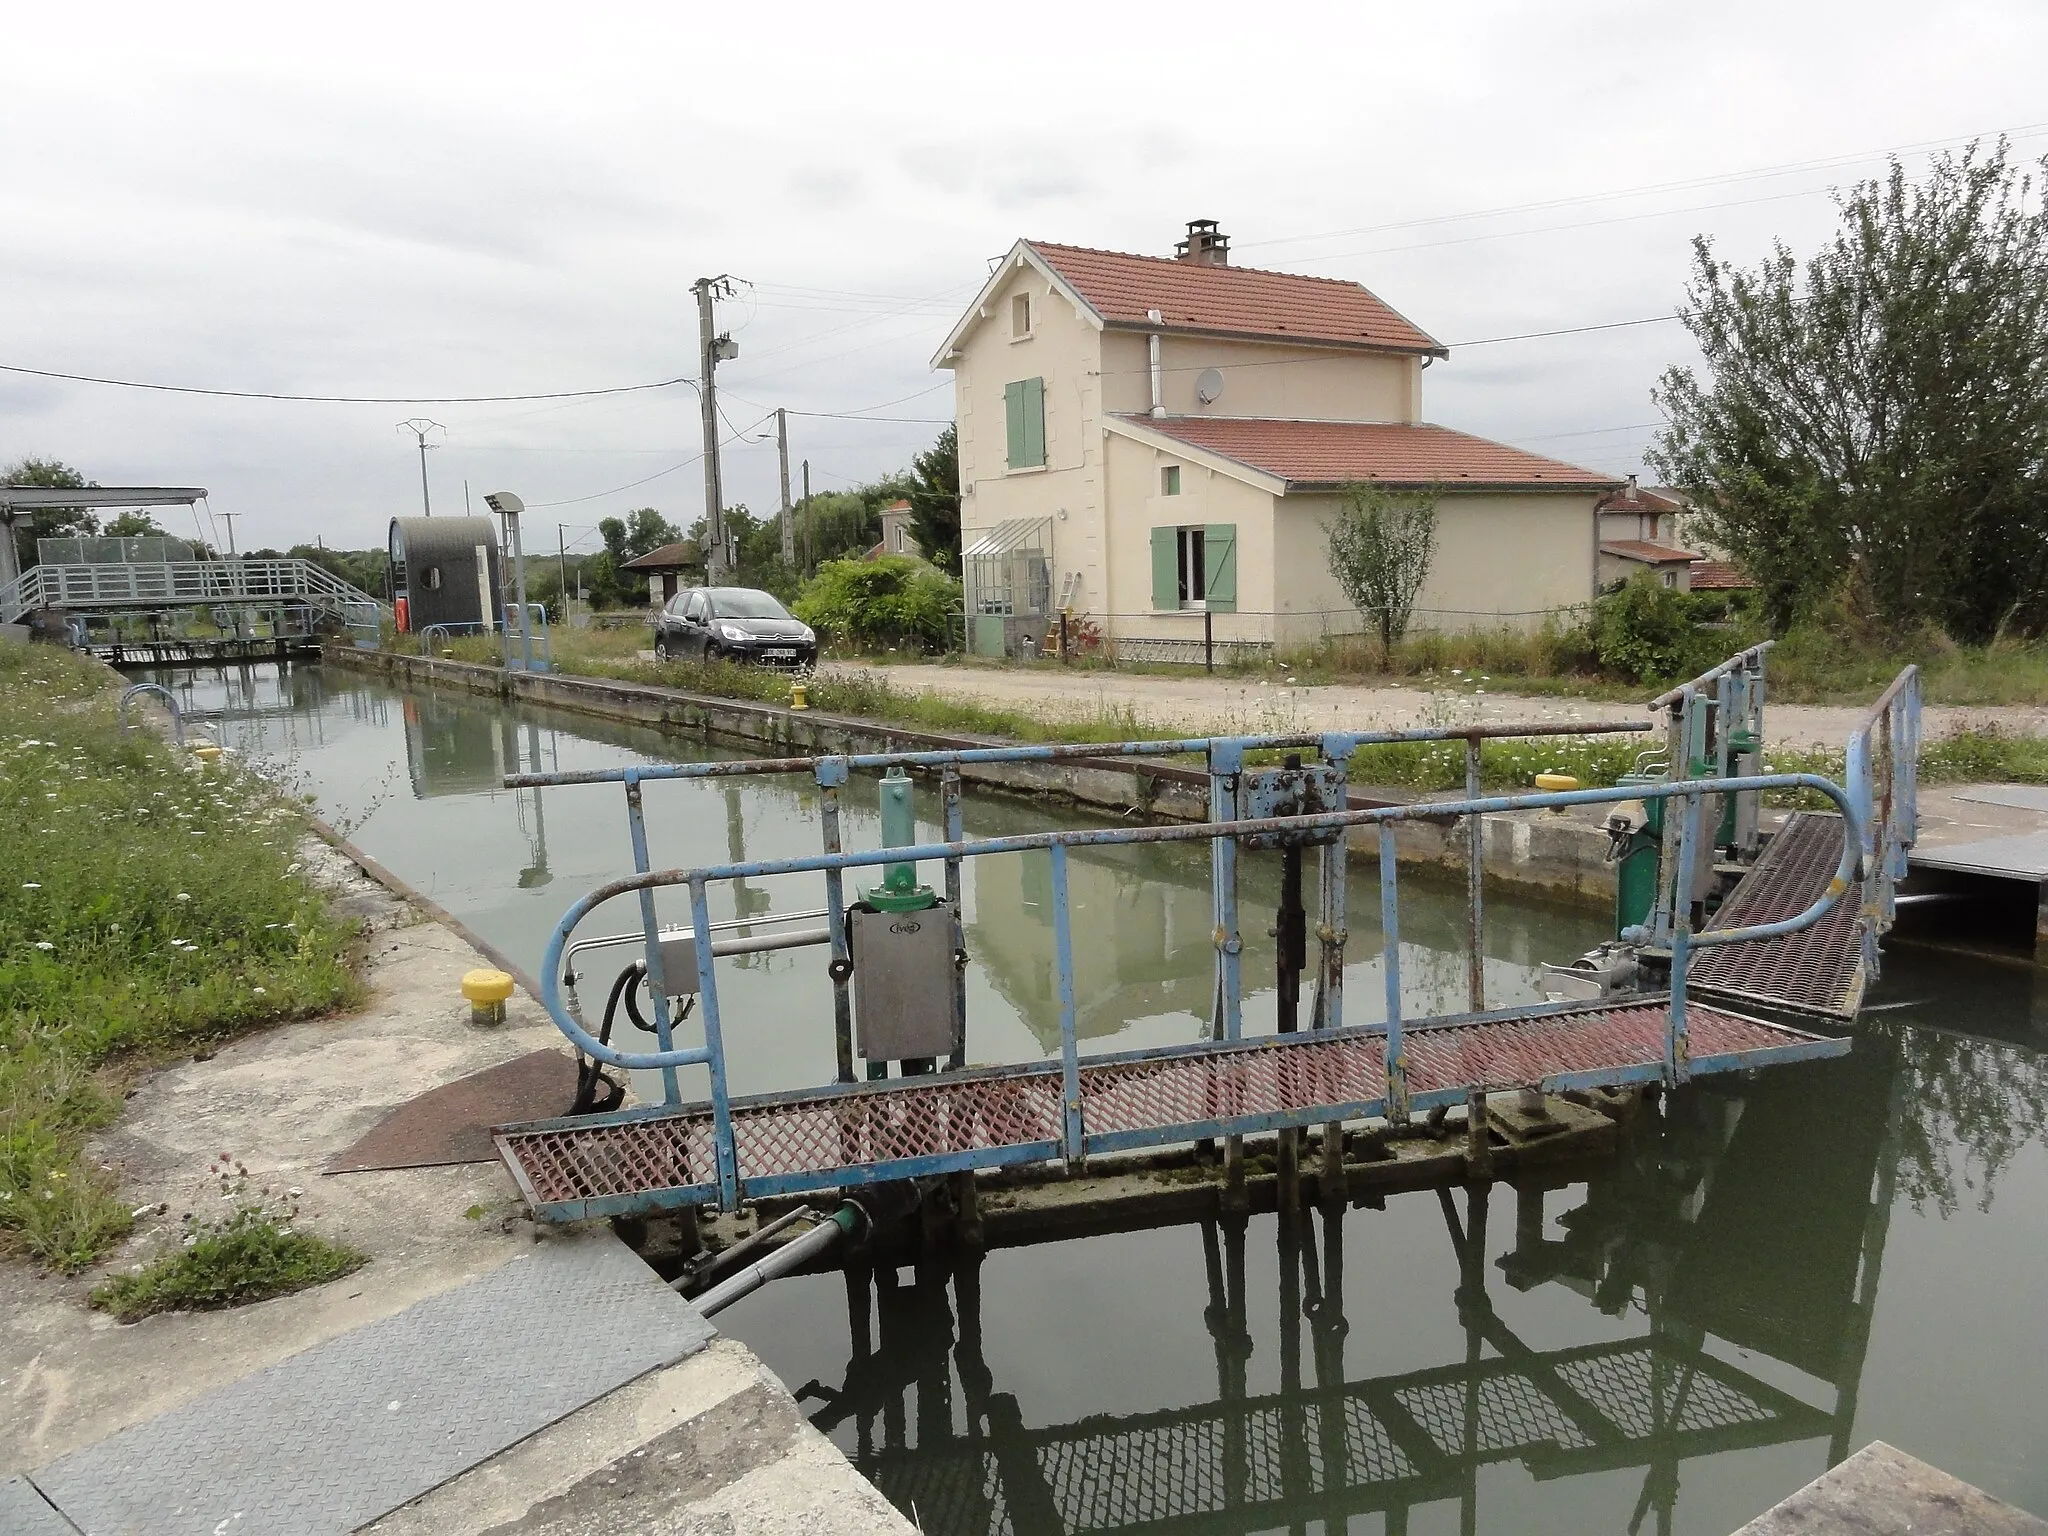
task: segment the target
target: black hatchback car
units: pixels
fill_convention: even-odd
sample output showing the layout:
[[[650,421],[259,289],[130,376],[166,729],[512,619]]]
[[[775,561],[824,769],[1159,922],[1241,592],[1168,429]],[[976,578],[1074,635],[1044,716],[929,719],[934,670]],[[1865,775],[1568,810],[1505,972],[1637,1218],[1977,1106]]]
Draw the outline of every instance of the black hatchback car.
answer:
[[[781,668],[806,669],[815,665],[818,646],[815,631],[793,617],[775,597],[760,590],[731,587],[707,587],[684,590],[671,599],[656,619],[654,648],[657,658],[750,661]]]

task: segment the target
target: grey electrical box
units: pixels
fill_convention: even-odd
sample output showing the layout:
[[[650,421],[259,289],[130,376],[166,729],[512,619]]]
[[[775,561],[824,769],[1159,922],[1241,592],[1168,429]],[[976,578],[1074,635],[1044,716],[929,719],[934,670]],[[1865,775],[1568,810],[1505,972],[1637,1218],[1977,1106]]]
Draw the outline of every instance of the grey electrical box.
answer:
[[[669,996],[678,997],[696,994],[700,988],[694,935],[687,929],[666,929],[661,931],[659,947],[664,985]]]
[[[863,1059],[881,1061],[945,1056],[951,1052],[959,1023],[953,908],[944,902],[916,912],[850,911],[855,1005],[859,1054]]]

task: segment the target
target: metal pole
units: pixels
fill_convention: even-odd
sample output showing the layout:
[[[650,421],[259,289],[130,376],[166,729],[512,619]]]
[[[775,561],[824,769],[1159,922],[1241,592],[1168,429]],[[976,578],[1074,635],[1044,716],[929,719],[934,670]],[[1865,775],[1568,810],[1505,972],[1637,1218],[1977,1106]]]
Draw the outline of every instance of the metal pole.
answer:
[[[702,435],[707,532],[710,545],[707,562],[709,579],[714,586],[723,583],[727,568],[714,377],[719,343],[714,330],[713,296],[726,278],[700,278],[693,286],[697,301],[700,335],[700,379],[699,398]]]
[[[558,522],[558,566],[561,594],[561,622],[568,622],[570,595],[566,567],[566,546],[564,528]]]
[[[952,857],[945,861],[945,898],[952,910],[955,954],[955,1028],[948,1065],[949,1070],[960,1070],[966,1062],[966,974],[964,965],[957,963],[959,957],[964,955],[964,916],[962,860]],[[950,844],[964,841],[962,785],[958,768],[950,765],[941,772],[941,798],[945,838]]]
[[[1203,613],[1204,672],[1213,673],[1213,615],[1205,605]]]
[[[810,467],[807,458],[802,463],[803,504],[804,512],[804,555],[807,568],[815,564],[815,530],[812,522],[811,505]]]
[[[795,562],[794,520],[790,494],[790,483],[786,421],[786,411],[779,407],[776,412],[776,427],[779,465],[781,554],[785,564],[793,567]]]
[[[527,587],[519,513],[507,514],[506,520],[511,538],[515,581],[515,598],[518,608],[524,670],[530,673],[533,669],[533,641],[530,610],[527,605]]]
[[[709,1317],[764,1285],[769,1281],[793,1270],[835,1246],[853,1231],[860,1220],[857,1208],[847,1203],[818,1225],[726,1279],[693,1301],[700,1314]]]
[[[852,967],[841,870],[834,868],[826,871],[828,925],[833,956],[829,969],[834,989],[835,1052],[838,1081],[845,1083],[855,1082],[854,1045],[849,983]],[[824,852],[831,855],[842,851],[839,806],[840,790],[848,778],[845,758],[835,757],[820,760],[815,771],[820,790],[820,815]]]
[[[1475,812],[1468,819],[1468,996],[1470,1008],[1476,1013],[1485,1009],[1483,894],[1484,816]],[[1466,793],[1469,801],[1480,798],[1482,771],[1482,742],[1478,736],[1468,738],[1466,754]]]
[[[1393,822],[1379,823],[1379,867],[1383,940],[1382,960],[1387,1019],[1385,1062],[1388,1087],[1385,1116],[1393,1126],[1406,1125],[1408,1118],[1399,957],[1399,936],[1395,833]]]

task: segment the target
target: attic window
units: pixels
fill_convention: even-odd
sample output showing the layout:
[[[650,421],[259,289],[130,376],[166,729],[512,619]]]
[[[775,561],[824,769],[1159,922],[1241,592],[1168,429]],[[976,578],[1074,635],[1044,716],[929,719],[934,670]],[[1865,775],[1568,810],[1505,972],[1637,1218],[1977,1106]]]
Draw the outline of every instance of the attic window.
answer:
[[[1011,303],[1012,336],[1018,338],[1029,336],[1032,330],[1032,309],[1031,296],[1025,292],[1013,296]]]

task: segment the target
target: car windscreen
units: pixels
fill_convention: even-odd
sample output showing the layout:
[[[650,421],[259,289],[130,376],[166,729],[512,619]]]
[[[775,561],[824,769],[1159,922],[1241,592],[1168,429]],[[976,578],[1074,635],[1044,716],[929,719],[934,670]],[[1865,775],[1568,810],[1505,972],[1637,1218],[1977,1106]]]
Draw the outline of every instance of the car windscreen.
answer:
[[[723,618],[750,619],[789,619],[790,615],[780,602],[768,593],[750,589],[713,589],[709,594],[714,615]]]

